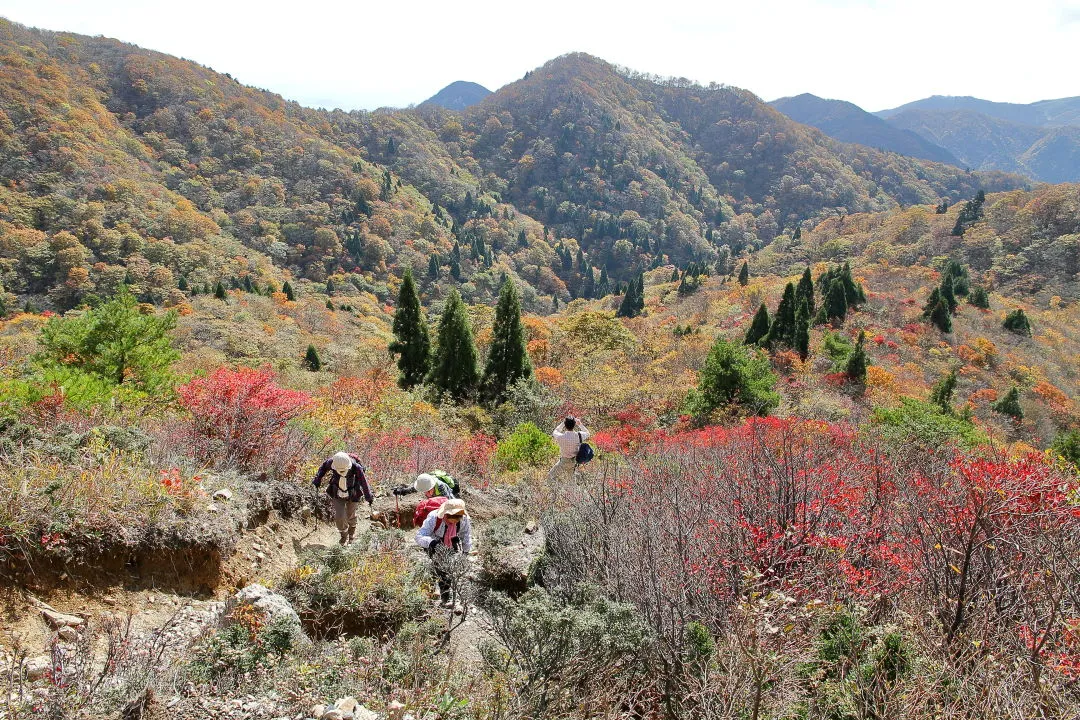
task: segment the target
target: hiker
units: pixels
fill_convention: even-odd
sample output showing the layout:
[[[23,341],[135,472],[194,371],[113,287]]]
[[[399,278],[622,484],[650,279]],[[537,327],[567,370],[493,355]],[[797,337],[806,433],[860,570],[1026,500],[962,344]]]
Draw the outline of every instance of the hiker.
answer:
[[[574,416],[568,415],[553,429],[552,436],[559,448],[560,454],[559,460],[551,469],[548,476],[549,482],[561,476],[564,480],[568,476],[572,478],[579,464],[578,455],[581,446],[590,436],[590,431]]]
[[[353,541],[357,522],[356,514],[361,495],[369,505],[369,513],[374,500],[363,467],[355,456],[343,451],[337,453],[322,463],[313,481],[314,487],[318,489],[324,476],[328,476],[327,494],[330,496],[334,510],[335,522],[340,534],[339,545],[345,545]]]
[[[429,473],[422,473],[418,475],[412,486],[405,485],[395,488],[392,492],[397,495],[405,495],[415,492],[419,492],[427,498],[437,497],[452,498],[456,497],[453,486],[444,479],[450,477],[441,471],[436,470]]]
[[[464,501],[460,499],[449,499],[428,515],[416,535],[416,543],[427,551],[433,562],[433,568],[436,575],[442,608],[451,606],[452,581],[449,567],[449,562],[453,554],[468,554],[471,550],[471,522],[466,510]]]

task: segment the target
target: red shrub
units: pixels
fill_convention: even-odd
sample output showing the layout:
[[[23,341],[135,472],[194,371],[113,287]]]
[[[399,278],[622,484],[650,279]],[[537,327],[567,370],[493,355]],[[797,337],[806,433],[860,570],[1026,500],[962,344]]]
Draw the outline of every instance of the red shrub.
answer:
[[[236,369],[220,368],[205,377],[196,378],[177,388],[180,403],[192,416],[192,451],[197,458],[207,463],[246,470],[274,465],[267,463],[290,444],[285,432],[289,423],[302,415],[310,405],[311,399],[307,394],[277,386],[272,370],[265,367],[260,369],[240,368]],[[286,453],[294,461],[285,465],[295,465],[295,453]],[[294,467],[281,467],[286,473]]]

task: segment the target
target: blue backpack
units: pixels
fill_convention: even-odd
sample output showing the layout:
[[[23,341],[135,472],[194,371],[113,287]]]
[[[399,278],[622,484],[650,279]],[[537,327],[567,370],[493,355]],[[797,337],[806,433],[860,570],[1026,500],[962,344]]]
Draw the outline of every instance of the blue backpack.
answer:
[[[578,432],[579,442],[579,447],[575,459],[577,464],[584,464],[590,462],[594,457],[594,450],[591,445],[584,441],[580,432]]]

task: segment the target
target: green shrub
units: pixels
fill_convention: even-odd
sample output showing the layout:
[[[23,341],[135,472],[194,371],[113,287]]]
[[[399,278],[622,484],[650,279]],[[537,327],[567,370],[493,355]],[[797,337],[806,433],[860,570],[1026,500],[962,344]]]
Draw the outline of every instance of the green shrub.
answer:
[[[848,362],[855,349],[854,344],[845,336],[839,333],[833,332],[826,332],[823,339],[823,349],[825,353],[832,361],[832,372],[842,372],[846,371]]]
[[[772,370],[767,354],[753,351],[745,346],[718,338],[711,350],[700,373],[698,387],[688,394],[684,409],[700,423],[707,422],[714,411],[726,407],[737,406],[755,415],[766,416],[779,405],[780,396],[774,389],[778,378]]]
[[[1052,444],[1051,448],[1054,453],[1080,470],[1080,430],[1076,429],[1068,431],[1062,431],[1057,434]]]
[[[913,442],[922,447],[935,448],[947,443],[954,442],[967,447],[974,447],[989,442],[985,433],[973,425],[967,418],[945,413],[935,404],[911,398],[901,398],[901,406],[894,408],[875,407],[871,417],[872,421],[884,435],[900,443]]]
[[[517,426],[511,435],[498,443],[494,458],[497,468],[515,473],[525,467],[537,467],[545,463],[553,461],[558,455],[558,447],[550,436],[539,429],[534,423],[526,422]]]

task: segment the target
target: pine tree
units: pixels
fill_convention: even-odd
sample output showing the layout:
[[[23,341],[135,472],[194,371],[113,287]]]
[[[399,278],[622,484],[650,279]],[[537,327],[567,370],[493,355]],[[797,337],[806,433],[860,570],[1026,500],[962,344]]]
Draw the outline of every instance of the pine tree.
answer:
[[[806,299],[806,297],[798,301],[798,307],[795,320],[796,327],[794,348],[799,354],[801,360],[806,360],[809,354],[811,311]]]
[[[634,318],[641,314],[644,308],[644,284],[643,273],[639,273],[636,278],[632,279],[628,284],[622,301],[616,315],[617,317]]]
[[[328,298],[325,305],[327,309],[333,311],[335,308],[333,304],[331,299]]]
[[[335,286],[331,278],[327,278],[325,285],[325,289],[327,296],[332,295],[335,291]]]
[[[458,291],[454,288],[446,301],[438,328],[438,346],[434,354],[428,381],[457,402],[465,399],[476,390],[480,380],[476,347],[468,317],[468,312]]]
[[[942,300],[940,286],[933,288],[923,308],[922,314],[924,318],[929,318],[937,306]]]
[[[744,263],[739,272],[738,281],[740,285],[745,286],[748,284],[749,276],[748,262],[744,260]]]
[[[680,274],[678,268],[674,268],[669,282],[676,282],[680,280]]]
[[[827,321],[838,321],[842,322],[846,317],[848,306],[846,295],[843,283],[840,279],[835,279],[829,284],[823,308]]]
[[[320,358],[314,345],[309,344],[306,353],[304,362],[305,366],[309,371],[316,372],[320,371],[322,367],[322,363]]]
[[[181,276],[178,281],[178,290],[185,292],[189,292],[189,287],[186,278],[183,276]]]
[[[293,288],[290,283],[287,281],[283,284],[282,291],[288,301],[295,301],[295,294]]]
[[[951,415],[955,413],[951,403],[953,395],[957,382],[957,372],[955,367],[932,388],[929,401],[938,406],[944,414]]]
[[[795,343],[796,326],[795,319],[796,310],[795,289],[793,283],[789,282],[785,287],[782,297],[772,322],[766,343],[770,347],[778,345],[788,347],[793,347]]]
[[[867,359],[865,349],[865,331],[860,331],[858,339],[853,352],[849,359],[846,366],[846,374],[851,381],[860,384],[865,384],[867,373]]]
[[[770,318],[765,303],[761,303],[744,338],[744,345],[758,344],[765,339],[769,332],[770,326]]]
[[[1016,334],[1030,337],[1032,333],[1030,322],[1023,310],[1018,308],[1008,313],[1003,323],[1003,328]]]
[[[987,291],[982,286],[975,286],[971,291],[968,298],[969,301],[972,306],[983,309],[990,309],[989,300]]]
[[[436,254],[429,255],[428,270],[428,277],[433,280],[437,279],[439,274],[439,260]]]
[[[942,279],[940,287],[940,298],[946,305],[951,315],[957,312],[957,303],[956,296],[954,292],[953,279],[950,275],[946,275]]]
[[[1009,416],[1018,421],[1023,419],[1024,413],[1019,401],[1019,391],[1017,387],[1013,386],[1008,393],[999,400],[991,405],[991,409],[999,413]]]
[[[612,294],[611,290],[609,277],[606,264],[601,269],[599,280],[595,286],[594,293],[597,298],[602,298]]]
[[[407,390],[422,383],[430,370],[431,362],[431,352],[428,328],[414,282],[411,268],[407,268],[403,277],[392,327],[395,339],[389,346],[390,353],[399,354],[398,363],[399,374],[398,385]]]
[[[805,301],[808,308],[808,317],[812,317],[816,309],[814,295],[814,284],[811,275],[809,265],[804,271],[800,279],[796,288],[796,301],[801,302]]]
[[[928,317],[932,324],[936,326],[943,333],[952,333],[952,324],[951,313],[949,312],[947,302],[939,296],[936,304],[931,310]]]
[[[243,288],[246,292],[250,293],[254,293],[255,291],[252,284],[251,275],[245,275],[243,281]]]
[[[797,225],[792,236],[792,240],[801,240],[801,225]]]
[[[521,307],[517,291],[512,281],[508,280],[502,286],[494,317],[491,346],[485,367],[482,382],[487,398],[493,402],[502,398],[513,384],[522,379],[529,379],[532,375],[532,366],[527,352],[525,335],[521,320]]]
[[[214,290],[214,298],[224,301],[226,300],[226,292],[223,284],[220,281],[216,283]]]

